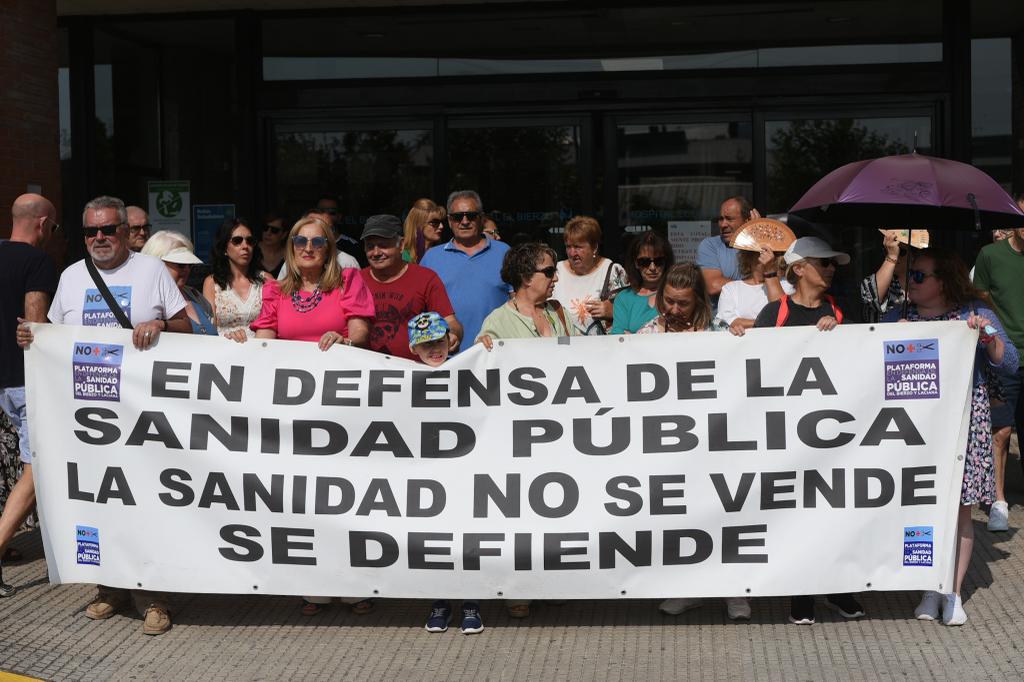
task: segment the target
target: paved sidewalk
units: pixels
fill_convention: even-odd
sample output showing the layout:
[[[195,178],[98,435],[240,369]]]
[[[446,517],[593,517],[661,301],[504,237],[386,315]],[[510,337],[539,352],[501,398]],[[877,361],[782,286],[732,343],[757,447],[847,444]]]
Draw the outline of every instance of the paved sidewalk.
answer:
[[[531,617],[520,622],[508,619],[500,602],[483,602],[484,633],[465,637],[454,627],[444,634],[428,634],[422,628],[429,602],[385,599],[371,615],[356,616],[340,603],[314,618],[300,615],[298,598],[182,595],[172,631],[160,637],[144,637],[139,617],[118,615],[108,621],[90,622],[82,613],[94,590],[83,585],[49,586],[38,532],[22,534],[14,542],[28,560],[5,568],[5,578],[20,589],[14,597],[0,600],[0,669],[49,680],[167,679],[198,680],[386,679],[617,680],[940,680],[1024,680],[1024,533],[1018,530],[995,534],[987,532],[985,514],[975,513],[976,547],[965,591],[968,624],[957,629],[911,619],[918,593],[864,593],[861,599],[870,617],[848,623],[818,604],[818,623],[811,627],[788,625],[788,599],[755,599],[752,623],[730,623],[721,600],[709,600],[702,608],[677,617],[661,616],[655,600],[577,601],[559,605],[535,603]],[[1024,513],[1020,467],[1014,458],[1008,463],[1012,526],[1024,527]]]

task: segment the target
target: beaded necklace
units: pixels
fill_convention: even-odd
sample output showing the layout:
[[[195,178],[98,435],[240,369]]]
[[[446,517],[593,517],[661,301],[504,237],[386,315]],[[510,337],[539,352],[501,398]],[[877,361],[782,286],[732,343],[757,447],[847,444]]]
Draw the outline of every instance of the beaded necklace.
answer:
[[[323,295],[318,283],[309,298],[303,299],[300,295],[299,289],[292,293],[291,299],[293,307],[298,313],[306,313],[315,309],[323,298]]]

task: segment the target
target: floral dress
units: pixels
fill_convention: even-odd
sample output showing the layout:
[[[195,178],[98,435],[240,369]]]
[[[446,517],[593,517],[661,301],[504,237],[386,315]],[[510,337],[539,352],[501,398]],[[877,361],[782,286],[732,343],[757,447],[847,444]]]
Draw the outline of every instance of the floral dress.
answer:
[[[980,503],[992,503],[995,499],[995,474],[992,450],[992,430],[991,411],[988,384],[984,380],[976,381],[972,393],[970,422],[961,492],[961,505],[972,505]],[[936,317],[922,318],[914,305],[909,305],[907,316],[908,321],[942,321],[966,319],[967,315],[963,309],[957,309]]]

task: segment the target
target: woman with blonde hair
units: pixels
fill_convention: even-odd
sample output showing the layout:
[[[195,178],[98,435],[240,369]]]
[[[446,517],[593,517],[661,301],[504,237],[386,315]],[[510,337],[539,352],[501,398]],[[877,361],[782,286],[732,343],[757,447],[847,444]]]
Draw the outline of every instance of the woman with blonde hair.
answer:
[[[318,218],[308,217],[300,220],[291,228],[286,256],[287,275],[284,279],[267,281],[262,290],[262,307],[259,317],[250,325],[258,338],[275,338],[318,342],[321,351],[337,343],[366,346],[369,334],[369,321],[375,316],[372,298],[357,269],[339,267],[336,256],[336,244],[329,227]]]
[[[418,263],[427,250],[441,242],[446,214],[445,209],[429,199],[422,198],[415,201],[404,222],[404,235],[402,245],[402,258],[407,262]]]

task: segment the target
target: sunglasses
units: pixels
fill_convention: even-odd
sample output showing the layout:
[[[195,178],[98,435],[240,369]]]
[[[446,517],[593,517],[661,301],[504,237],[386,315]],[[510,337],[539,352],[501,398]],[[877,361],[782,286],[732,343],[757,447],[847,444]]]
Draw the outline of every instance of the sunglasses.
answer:
[[[146,224],[134,225],[129,225],[129,229],[131,233],[136,233],[140,231],[147,231],[153,226],[147,222]]]
[[[637,258],[635,262],[637,267],[641,270],[646,269],[653,265],[655,267],[660,269],[664,267],[666,261],[665,257],[656,257],[652,258],[644,257]]]
[[[935,273],[928,273],[918,270],[910,270],[908,274],[910,279],[915,283],[919,284],[923,283],[926,278],[931,277],[936,277]]]
[[[550,266],[540,269],[536,269],[532,272],[542,274],[548,279],[552,279],[555,275],[557,270],[556,266]]]
[[[292,237],[292,243],[294,247],[301,250],[306,248],[308,244],[313,250],[318,250],[322,249],[326,246],[327,242],[325,237],[320,236],[310,239],[302,235],[296,235]]]
[[[251,246],[255,244],[255,238],[251,236],[245,236],[237,235],[231,237],[229,241],[231,245],[238,246],[244,242]]]
[[[837,260],[833,258],[810,257],[806,260],[812,260],[817,261],[822,268],[826,268],[830,265],[838,269],[839,265]]]
[[[267,224],[264,229],[268,232],[272,234],[277,234],[282,232],[286,229],[282,226],[280,227]]]
[[[430,225],[436,228],[441,226],[442,224],[442,219],[433,219],[427,220],[425,224]]]
[[[455,223],[460,223],[464,220],[467,220],[471,222],[477,221],[480,217],[481,213],[477,211],[473,211],[471,212],[457,212],[449,214],[449,219]]]
[[[95,238],[100,232],[106,237],[110,237],[114,236],[119,228],[123,224],[107,224],[109,225],[95,226],[83,226],[83,233],[86,238]]]

